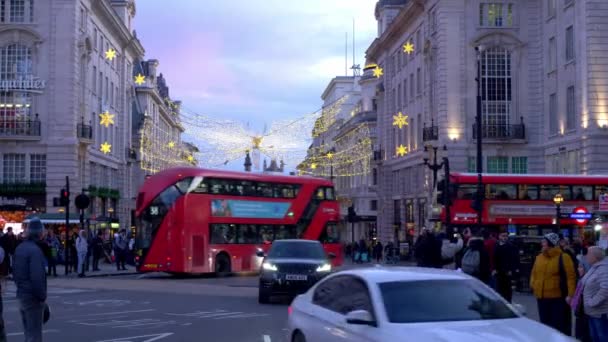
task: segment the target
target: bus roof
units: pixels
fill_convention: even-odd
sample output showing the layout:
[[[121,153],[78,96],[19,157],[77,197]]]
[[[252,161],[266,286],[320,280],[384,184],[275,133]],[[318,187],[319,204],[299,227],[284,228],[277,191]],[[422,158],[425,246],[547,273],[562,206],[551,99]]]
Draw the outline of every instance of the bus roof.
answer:
[[[291,176],[270,174],[243,172],[208,169],[189,167],[178,167],[164,170],[148,177],[142,186],[145,191],[142,197],[140,188],[136,206],[139,211],[141,205],[148,205],[159,193],[180,180],[190,177],[219,178],[248,181],[290,184],[310,184],[322,186],[333,186],[332,182],[326,179],[307,176]]]
[[[608,185],[608,175],[568,175],[546,174],[488,174],[486,173],[481,175],[483,184],[535,184],[558,185]],[[476,184],[478,177],[478,173],[450,173],[450,181],[455,183]]]

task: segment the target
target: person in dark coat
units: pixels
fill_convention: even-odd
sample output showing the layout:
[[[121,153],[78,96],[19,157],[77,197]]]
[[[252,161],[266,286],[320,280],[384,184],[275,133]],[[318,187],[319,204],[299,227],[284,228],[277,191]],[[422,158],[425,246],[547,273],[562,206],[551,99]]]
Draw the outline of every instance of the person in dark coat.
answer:
[[[43,315],[46,307],[47,291],[47,282],[45,266],[45,256],[41,249],[36,243],[40,240],[43,234],[44,228],[41,222],[38,218],[33,218],[27,225],[27,239],[22,242],[17,248],[15,252],[13,274],[17,289],[17,293],[24,330],[25,341],[32,342],[42,342],[42,337]]]
[[[93,265],[93,271],[99,271],[99,261],[104,253],[103,249],[104,247],[103,234],[102,230],[98,231],[96,237],[93,239],[92,243]]]
[[[496,289],[498,293],[511,303],[512,300],[512,281],[519,272],[519,255],[517,247],[510,243],[508,237],[508,232],[500,232],[499,239],[495,247],[494,259],[496,282]]]

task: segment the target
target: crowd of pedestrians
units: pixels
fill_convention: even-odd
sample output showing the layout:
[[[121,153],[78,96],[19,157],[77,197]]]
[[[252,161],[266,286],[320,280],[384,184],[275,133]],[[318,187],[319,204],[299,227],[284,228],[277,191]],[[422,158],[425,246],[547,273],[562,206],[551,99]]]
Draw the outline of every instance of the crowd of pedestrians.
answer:
[[[555,233],[550,233],[543,236],[541,243],[541,251],[536,257],[531,270],[529,284],[537,303],[540,321],[569,336],[574,336],[584,342],[589,341],[593,342],[608,341],[608,261],[605,250],[597,246],[583,248],[581,244],[572,247],[566,239]],[[437,234],[424,229],[417,240],[414,248],[418,266],[425,267],[457,269],[474,277],[492,287],[508,301],[512,301],[514,283],[521,278],[521,273],[519,248],[512,243],[507,232],[500,232],[497,239],[494,234],[481,232],[481,236],[474,236],[468,228],[461,234],[455,232],[452,236]]]
[[[75,231],[66,244],[59,239],[52,229],[45,230],[41,221],[37,218],[33,218],[27,224],[25,232],[15,236],[10,226],[5,233],[0,230],[0,278],[5,279],[12,277],[17,287],[17,296],[26,342],[37,342],[42,341],[42,326],[49,317],[50,311],[46,303],[47,285],[47,276],[57,276],[57,264],[63,261],[65,248],[69,249],[68,253],[67,266],[78,273],[78,277],[84,277],[87,270],[92,266],[93,271],[99,271],[99,261],[105,258],[108,262],[112,263],[111,253],[115,257],[117,270],[126,270],[126,264],[133,262],[134,237],[128,237],[124,228],[115,234],[110,241],[104,238],[103,232],[99,231],[92,239],[86,230]],[[5,342],[7,338],[2,313],[2,299],[0,295],[0,342]],[[107,250],[108,241],[110,246],[110,253]]]

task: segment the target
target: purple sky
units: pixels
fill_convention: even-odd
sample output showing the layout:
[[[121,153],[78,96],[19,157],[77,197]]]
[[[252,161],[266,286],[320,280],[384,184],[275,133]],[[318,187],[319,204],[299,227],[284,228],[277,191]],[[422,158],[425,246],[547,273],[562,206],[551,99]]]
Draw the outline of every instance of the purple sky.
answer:
[[[139,0],[134,27],[146,50],[146,58],[160,60],[159,69],[167,79],[172,98],[182,100],[185,108],[214,117],[239,120],[259,129],[277,119],[295,118],[316,110],[321,106],[320,95],[331,78],[344,73],[344,46],[345,32],[349,31],[349,68],[352,62],[352,18],[356,19],[357,29],[356,58],[358,64],[364,65],[364,52],[376,35],[376,22],[374,16],[375,0]]]

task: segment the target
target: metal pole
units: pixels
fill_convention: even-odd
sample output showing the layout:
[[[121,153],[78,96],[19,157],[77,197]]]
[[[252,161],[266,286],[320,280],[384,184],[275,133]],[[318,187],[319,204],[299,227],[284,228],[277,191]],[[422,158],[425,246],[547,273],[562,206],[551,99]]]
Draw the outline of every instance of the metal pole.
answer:
[[[556,231],[553,232],[558,233],[559,233],[561,229],[561,206],[560,204],[556,204]]]
[[[444,204],[446,212],[446,233],[449,234],[450,230],[451,221],[450,204],[450,174],[449,159],[446,157],[444,157],[443,160],[445,175],[444,187],[445,186],[443,193],[444,193]]]
[[[66,217],[65,215],[66,223],[66,229],[65,234],[66,232],[65,245],[64,256],[65,270],[65,274],[66,276],[69,272],[68,267],[68,261],[69,239],[69,205],[70,207],[69,200],[69,195],[70,191],[69,184],[69,176],[66,176],[66,190],[68,195],[67,202],[65,205],[65,211]]]
[[[479,206],[478,211],[478,227],[480,231],[482,227],[483,199],[484,194],[483,191],[482,175],[483,171],[482,150],[482,120],[481,116],[482,108],[481,85],[481,52],[477,50],[477,76],[476,80],[477,84],[476,111],[476,129],[477,135],[476,139],[477,145],[477,164],[478,182],[477,186],[478,196],[478,202]]]
[[[437,161],[437,147],[433,147],[434,155],[434,160],[432,169],[433,169],[433,183],[434,189],[437,185],[437,173],[439,169]]]

